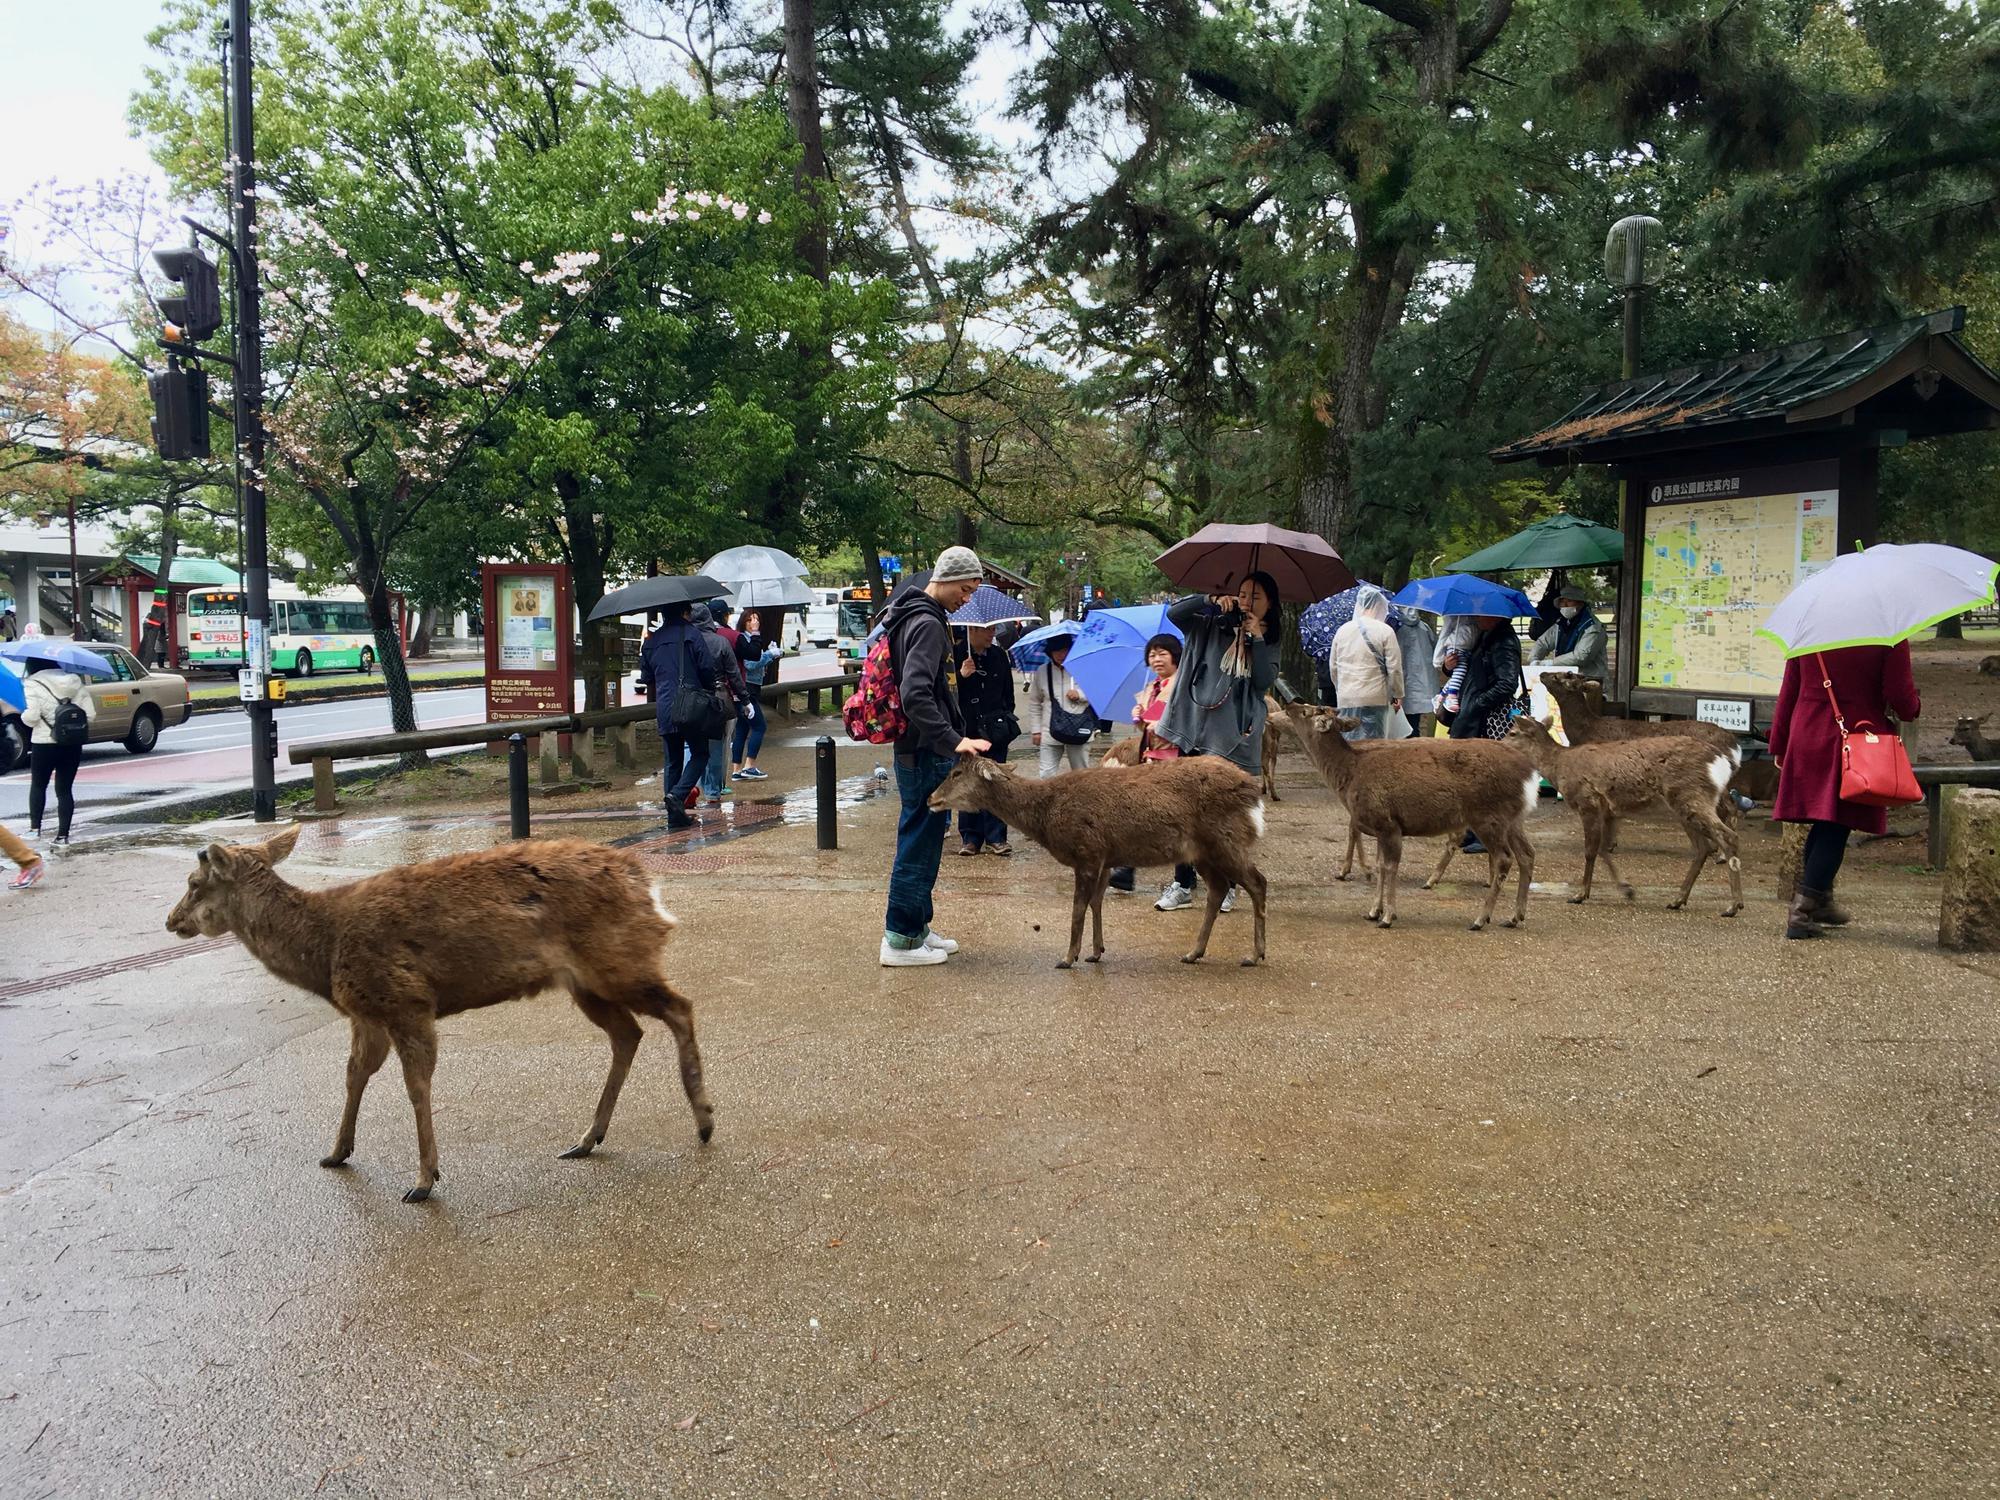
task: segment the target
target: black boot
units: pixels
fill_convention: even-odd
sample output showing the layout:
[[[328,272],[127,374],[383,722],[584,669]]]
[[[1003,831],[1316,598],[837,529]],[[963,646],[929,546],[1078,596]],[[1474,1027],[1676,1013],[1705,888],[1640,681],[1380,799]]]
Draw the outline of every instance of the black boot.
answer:
[[[1813,912],[1813,920],[1825,927],[1843,927],[1851,923],[1851,915],[1834,903],[1832,890],[1811,893],[1817,903]]]
[[[1788,914],[1784,938],[1796,940],[1822,937],[1826,934],[1816,915],[1827,896],[1826,892],[1816,891],[1801,885],[1795,888]]]

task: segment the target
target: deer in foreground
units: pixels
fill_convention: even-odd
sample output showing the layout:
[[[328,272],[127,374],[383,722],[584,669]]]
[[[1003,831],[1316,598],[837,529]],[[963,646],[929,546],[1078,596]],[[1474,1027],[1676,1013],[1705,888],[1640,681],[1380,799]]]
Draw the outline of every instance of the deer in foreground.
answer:
[[[1508,736],[1555,785],[1582,822],[1585,835],[1585,864],[1582,888],[1569,898],[1574,905],[1589,899],[1596,862],[1600,856],[1627,902],[1634,899],[1634,890],[1619,876],[1612,858],[1618,817],[1664,803],[1679,819],[1692,845],[1693,857],[1679,894],[1668,907],[1681,910],[1710,852],[1727,865],[1731,900],[1722,915],[1732,917],[1742,909],[1741,870],[1736,833],[1716,812],[1716,796],[1728,782],[1732,768],[1728,755],[1691,737],[1663,737],[1607,744],[1566,747],[1556,742],[1546,723],[1525,715],[1516,720]]]
[[[1469,828],[1485,846],[1489,861],[1489,882],[1483,910],[1470,929],[1478,932],[1492,921],[1500,890],[1510,865],[1518,865],[1516,912],[1501,925],[1513,928],[1524,923],[1535,854],[1521,825],[1538,800],[1539,780],[1520,752],[1490,740],[1411,740],[1350,744],[1341,733],[1341,719],[1298,702],[1286,709],[1320,775],[1349,811],[1351,837],[1374,836],[1378,847],[1375,900],[1365,916],[1385,928],[1394,924],[1403,840],[1411,836],[1449,835],[1452,839],[1431,883],[1439,877],[1456,848],[1456,837]]]
[[[1110,766],[1044,780],[1023,779],[1010,766],[979,757],[963,758],[930,799],[930,808],[993,811],[1071,868],[1075,876],[1069,950],[1057,968],[1071,969],[1079,956],[1086,910],[1092,918],[1093,944],[1087,962],[1098,963],[1103,953],[1102,902],[1113,867],[1192,863],[1206,886],[1206,909],[1195,943],[1182,961],[1193,964],[1203,957],[1223,899],[1231,886],[1242,885],[1254,906],[1253,955],[1241,961],[1247,967],[1264,960],[1266,879],[1250,859],[1265,827],[1256,781],[1225,759],[1200,755],[1127,768]]]
[[[1966,748],[1972,761],[1981,762],[2000,760],[2000,739],[1989,737],[1983,730],[1983,726],[1994,716],[1990,713],[1976,718],[1965,716],[1959,717],[1948,743]]]
[[[675,1036],[684,1087],[704,1144],[715,1126],[694,1034],[692,1004],[665,980],[660,955],[675,925],[636,858],[627,852],[581,841],[521,842],[411,865],[330,889],[307,890],[289,884],[274,869],[295,847],[297,825],[258,845],[209,845],[165,925],[180,938],[235,933],[272,974],[327,999],[351,1024],[346,1100],[334,1148],[319,1164],[342,1167],[351,1155],[362,1092],[393,1046],[399,1057],[416,1122],[421,1172],[403,1201],[425,1201],[440,1176],[430,1100],[439,1018],[562,987],[611,1041],[612,1061],[593,1122],[565,1158],[583,1158],[601,1143],[641,1038],[638,1015],[661,1020]]]

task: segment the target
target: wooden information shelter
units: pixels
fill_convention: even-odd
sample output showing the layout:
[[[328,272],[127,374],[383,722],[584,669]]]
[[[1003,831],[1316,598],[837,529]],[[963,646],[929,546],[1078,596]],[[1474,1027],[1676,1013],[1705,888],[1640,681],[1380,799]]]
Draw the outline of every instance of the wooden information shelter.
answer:
[[[1881,451],[1925,439],[2000,426],[2000,378],[1962,344],[1963,307],[1741,356],[1709,365],[1641,376],[1589,392],[1554,425],[1493,451],[1494,461],[1608,465],[1626,485],[1613,695],[1636,714],[1699,716],[1747,732],[1767,727],[1784,666],[1781,649],[1754,633],[1794,584],[1839,553],[1877,540],[1877,478]]]

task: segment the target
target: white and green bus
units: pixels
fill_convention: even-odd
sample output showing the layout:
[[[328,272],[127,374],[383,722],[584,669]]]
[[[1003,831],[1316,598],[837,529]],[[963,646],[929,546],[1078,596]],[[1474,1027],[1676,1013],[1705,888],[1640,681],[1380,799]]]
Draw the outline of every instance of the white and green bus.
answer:
[[[377,657],[364,596],[352,587],[309,593],[290,585],[274,583],[270,586],[271,612],[270,648],[271,670],[303,678],[329,669],[372,670]],[[187,659],[193,669],[234,670],[243,666],[242,622],[247,597],[237,589],[213,587],[188,590],[187,601]]]

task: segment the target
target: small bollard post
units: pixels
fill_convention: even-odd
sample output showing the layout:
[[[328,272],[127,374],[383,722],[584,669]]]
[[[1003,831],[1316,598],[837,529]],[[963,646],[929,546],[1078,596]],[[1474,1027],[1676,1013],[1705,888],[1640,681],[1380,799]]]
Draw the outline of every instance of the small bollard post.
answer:
[[[815,759],[817,814],[817,848],[823,851],[837,849],[837,815],[835,780],[835,741],[829,736],[821,736],[815,740]]]
[[[529,837],[529,790],[527,748],[524,736],[517,731],[508,737],[509,754],[509,796],[512,839],[521,840]]]

